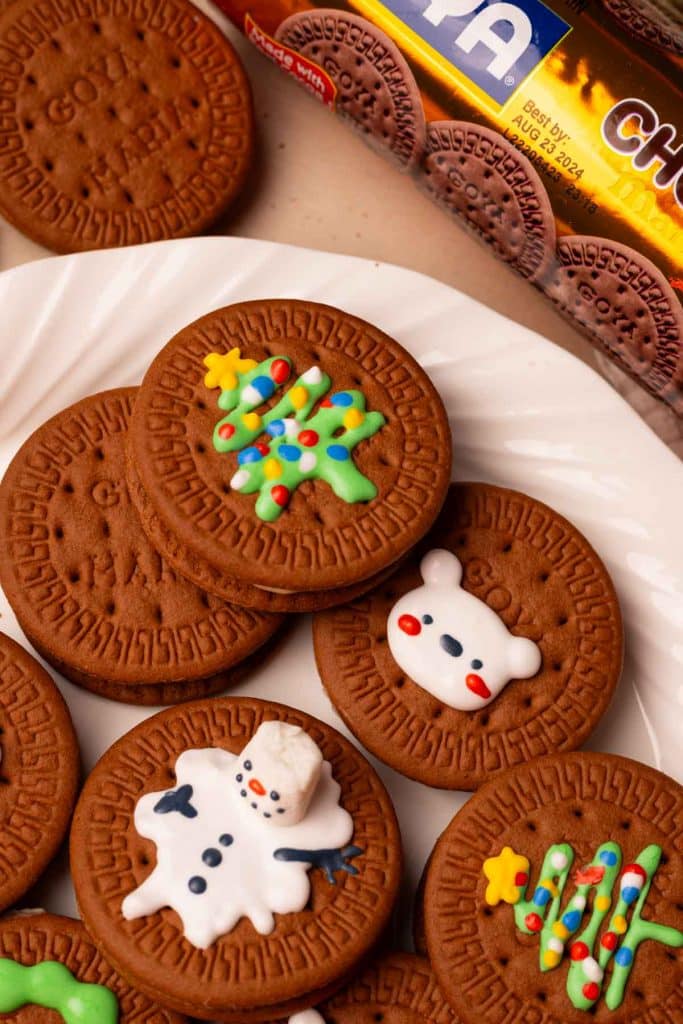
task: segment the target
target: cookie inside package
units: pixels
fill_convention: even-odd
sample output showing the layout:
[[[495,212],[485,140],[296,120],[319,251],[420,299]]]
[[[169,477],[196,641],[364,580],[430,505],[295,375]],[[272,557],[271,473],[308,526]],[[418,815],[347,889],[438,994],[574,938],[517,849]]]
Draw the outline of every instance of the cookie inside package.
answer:
[[[683,415],[683,12],[672,0],[345,0],[331,7],[305,0],[213,0],[265,55],[391,158],[441,205],[548,298],[596,345],[645,388]]]

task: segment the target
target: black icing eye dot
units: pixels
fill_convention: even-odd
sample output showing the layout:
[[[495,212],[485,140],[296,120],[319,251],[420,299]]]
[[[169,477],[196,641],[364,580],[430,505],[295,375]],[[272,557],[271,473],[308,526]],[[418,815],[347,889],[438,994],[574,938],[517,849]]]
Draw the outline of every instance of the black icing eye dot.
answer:
[[[240,791],[240,793],[241,797],[245,798],[247,795],[246,789],[245,791],[244,789]]]
[[[428,614],[426,614],[422,616],[422,623],[426,625],[432,624],[434,620],[432,616]]]
[[[243,781],[243,775],[240,773],[236,775],[236,780],[239,784],[240,783]]]
[[[271,813],[265,811],[263,816],[266,818],[270,818],[272,817]]]
[[[226,833],[219,836],[219,844],[225,847],[232,845],[233,841],[232,835]]]
[[[483,663],[482,661],[478,659],[474,659],[471,663],[471,668],[477,670],[481,669],[483,667]]]
[[[253,802],[252,801],[251,806],[253,809],[257,809],[257,804]]]
[[[206,848],[202,854],[202,861],[208,866],[213,868],[219,865],[222,860],[222,855],[218,849],[214,848]]]
[[[270,796],[271,800],[276,801],[280,800],[280,794],[275,791],[271,791]]]
[[[285,813],[285,809],[283,808],[278,808],[277,811],[278,814],[283,814]]]
[[[252,769],[252,762],[249,760],[245,760],[243,764],[244,769],[247,771],[251,771]]]
[[[206,880],[200,876],[193,876],[188,882],[188,887],[193,894],[201,894],[205,892],[207,887]]]

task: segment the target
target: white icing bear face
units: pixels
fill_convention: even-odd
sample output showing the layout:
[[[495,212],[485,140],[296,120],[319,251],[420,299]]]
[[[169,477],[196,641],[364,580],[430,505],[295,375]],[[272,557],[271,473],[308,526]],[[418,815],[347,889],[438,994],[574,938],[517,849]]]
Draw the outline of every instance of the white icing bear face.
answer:
[[[292,826],[303,819],[319,780],[323,761],[322,754],[313,740],[299,727],[283,722],[270,721],[262,723],[239,756],[234,777],[234,786],[242,804],[265,822],[280,826]]]
[[[483,602],[461,588],[462,566],[457,557],[449,551],[435,548],[422,559],[420,569],[424,584],[406,594],[393,606],[388,619],[388,643],[394,659],[409,677],[444,703],[463,711],[477,711],[492,701],[510,680],[528,678],[536,674],[541,665],[541,652],[533,641],[512,636],[498,615]]]

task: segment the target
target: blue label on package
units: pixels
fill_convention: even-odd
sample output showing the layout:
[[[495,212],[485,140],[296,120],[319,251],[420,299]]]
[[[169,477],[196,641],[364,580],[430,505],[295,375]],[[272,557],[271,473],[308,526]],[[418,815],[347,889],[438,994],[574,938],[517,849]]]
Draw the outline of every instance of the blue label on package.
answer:
[[[500,106],[511,97],[527,77],[545,58],[571,29],[570,25],[539,0],[437,0],[382,0],[382,5],[391,12]]]

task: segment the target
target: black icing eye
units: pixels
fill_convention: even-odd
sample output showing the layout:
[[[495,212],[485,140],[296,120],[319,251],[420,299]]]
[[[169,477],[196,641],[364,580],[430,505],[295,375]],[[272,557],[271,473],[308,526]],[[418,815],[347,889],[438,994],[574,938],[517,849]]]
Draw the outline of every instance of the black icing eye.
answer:
[[[252,769],[252,762],[249,760],[245,760],[243,764],[244,769],[247,771],[251,771]]]
[[[457,639],[448,634],[443,634],[439,640],[440,646],[450,655],[454,657],[460,657],[463,652],[463,646]]]
[[[422,623],[426,625],[432,624],[434,620],[432,616],[428,614],[426,614],[422,616]]]
[[[243,775],[240,773],[236,775],[236,780],[239,784],[240,783],[243,781]]]
[[[279,814],[283,814],[285,813],[285,809],[283,808],[278,808],[277,813]]]
[[[263,816],[266,818],[271,818],[271,813],[265,811]]]
[[[271,791],[270,796],[271,800],[276,801],[280,800],[280,794],[275,791]]]
[[[471,668],[475,670],[479,670],[483,667],[483,663],[482,661],[478,659],[474,659],[471,663]]]
[[[244,789],[240,791],[240,795],[244,798],[246,798],[247,795],[246,790],[245,791]]]

